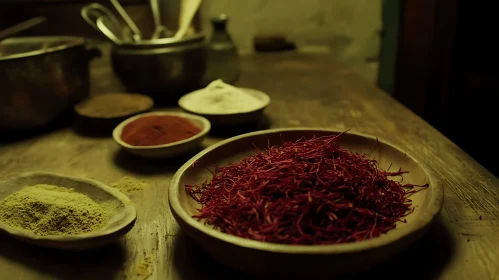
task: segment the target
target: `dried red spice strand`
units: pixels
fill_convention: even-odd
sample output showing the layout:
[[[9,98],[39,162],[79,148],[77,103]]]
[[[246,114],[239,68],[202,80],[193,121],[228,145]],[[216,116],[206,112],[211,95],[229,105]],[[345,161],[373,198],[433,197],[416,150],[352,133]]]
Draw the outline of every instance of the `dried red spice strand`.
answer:
[[[280,147],[273,146],[264,151],[259,151],[254,155],[243,159],[239,162],[216,168],[211,181],[200,185],[186,185],[187,192],[202,206],[194,217],[226,233],[242,237],[266,242],[307,245],[330,244],[359,241],[379,236],[396,227],[396,223],[411,212],[411,201],[408,196],[428,186],[404,185],[388,178],[392,176],[401,176],[408,171],[391,172],[379,170],[377,160],[372,160],[363,155],[355,154],[339,147],[336,142],[341,135],[309,138],[303,138],[294,142],[286,142]]]

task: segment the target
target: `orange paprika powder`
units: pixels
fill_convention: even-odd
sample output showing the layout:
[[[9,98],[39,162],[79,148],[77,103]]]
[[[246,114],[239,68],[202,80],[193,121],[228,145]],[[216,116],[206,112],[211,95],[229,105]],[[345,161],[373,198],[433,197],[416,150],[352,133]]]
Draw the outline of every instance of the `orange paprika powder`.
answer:
[[[146,116],[133,121],[124,127],[122,131],[121,138],[123,141],[131,145],[138,146],[146,146],[161,145],[180,141],[191,137],[201,132],[201,128],[198,127],[189,120],[182,117],[166,115],[157,115],[155,116]]]

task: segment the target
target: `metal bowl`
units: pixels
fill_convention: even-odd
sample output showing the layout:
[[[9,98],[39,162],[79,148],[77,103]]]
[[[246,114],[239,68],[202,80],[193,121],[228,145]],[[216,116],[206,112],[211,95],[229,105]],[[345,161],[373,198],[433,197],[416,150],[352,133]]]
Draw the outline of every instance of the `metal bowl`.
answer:
[[[0,95],[0,130],[28,130],[44,126],[52,122],[64,112],[70,112],[74,105],[89,95],[89,62],[92,58],[101,55],[97,49],[89,49],[84,39],[77,37],[20,37],[4,40],[0,45],[0,84],[2,88]]]
[[[206,43],[204,34],[198,34],[179,40],[175,40],[171,38],[167,38],[155,40],[149,40],[138,42],[125,42],[119,45],[114,45],[112,49],[111,56],[114,72],[128,91],[141,93],[149,95],[153,97],[177,97],[182,94],[186,93],[201,87],[206,67]]]

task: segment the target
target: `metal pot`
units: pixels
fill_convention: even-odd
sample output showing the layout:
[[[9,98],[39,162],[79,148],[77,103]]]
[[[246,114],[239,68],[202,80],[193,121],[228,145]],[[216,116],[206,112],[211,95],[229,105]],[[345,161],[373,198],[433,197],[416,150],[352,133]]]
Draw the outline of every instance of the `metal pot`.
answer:
[[[111,54],[113,68],[115,73],[122,83],[129,91],[147,94],[156,98],[163,98],[178,97],[178,95],[189,92],[202,86],[203,78],[205,72],[206,62],[206,47],[205,36],[202,34],[197,34],[180,40],[176,40],[169,38],[147,41],[125,43],[118,45],[114,45]]]
[[[83,38],[75,37],[21,37],[4,40],[0,45],[0,130],[28,130],[41,127],[50,123],[63,113],[71,110],[74,105],[89,95],[89,60],[100,55],[99,49],[90,48]]]

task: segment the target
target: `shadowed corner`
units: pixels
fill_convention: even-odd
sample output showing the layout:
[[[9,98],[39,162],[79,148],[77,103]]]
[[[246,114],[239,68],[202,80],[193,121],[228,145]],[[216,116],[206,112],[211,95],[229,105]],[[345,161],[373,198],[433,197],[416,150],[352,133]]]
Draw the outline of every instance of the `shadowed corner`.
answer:
[[[0,129],[0,144],[7,144],[27,140],[34,138],[62,129],[69,127],[73,124],[77,117],[76,113],[72,109],[62,113],[55,119],[51,122],[46,125],[35,128],[23,130],[4,130]]]
[[[198,147],[197,149],[193,150],[186,154],[177,156],[178,157],[166,158],[150,159],[144,158],[130,154],[121,148],[117,150],[113,156],[113,160],[116,165],[120,168],[125,170],[129,172],[144,175],[151,175],[160,174],[173,173],[192,157],[201,151],[203,147]]]
[[[227,138],[255,131],[264,130],[269,128],[271,124],[269,117],[264,113],[258,121],[242,124],[231,126],[220,126],[220,127],[212,125],[211,131],[209,133],[210,136]]]
[[[178,94],[170,94],[172,95],[164,94],[149,94],[154,100],[156,109],[157,108],[159,107],[167,110],[172,109],[177,109],[178,105],[178,101],[182,96],[191,91],[186,91],[188,92],[182,92]]]
[[[0,236],[0,259],[6,259],[17,264],[11,269],[23,270],[36,270],[38,275],[51,275],[51,278],[76,280],[81,279],[100,279],[104,280],[111,279],[119,279],[123,278],[123,265],[126,259],[126,250],[123,239],[98,248],[82,251],[59,250],[39,247],[16,240],[6,236]],[[9,279],[8,275],[2,275],[1,279]],[[11,275],[17,275],[13,271]]]
[[[94,120],[79,116],[76,120],[72,127],[73,132],[81,136],[86,137],[101,138],[112,137],[112,132],[115,127],[122,121],[120,120]]]
[[[374,279],[374,278],[385,279],[420,279],[438,279],[445,268],[451,260],[455,249],[455,241],[439,217],[424,236],[410,247],[401,253],[394,256],[389,260],[370,270],[354,275],[350,275],[340,278],[334,279],[349,280]],[[268,279],[263,276],[254,276],[235,271],[217,262],[194,241],[184,233],[180,231],[175,238],[174,249],[174,267],[181,279],[241,279],[245,280],[254,279]],[[407,268],[409,264],[412,268],[415,265],[421,269],[414,269],[407,273]],[[315,279],[332,279],[325,275]]]
[[[244,280],[257,279],[266,279],[264,278],[258,278],[254,276],[235,271],[219,263],[215,260],[196,243],[196,242],[180,230],[176,235],[173,248],[174,252],[173,266],[178,275],[178,279],[188,279],[192,280],[211,279],[229,280],[236,279]]]
[[[344,278],[344,280],[349,280],[372,279],[376,278],[383,279],[402,279],[406,280],[433,279],[439,279],[441,274],[445,268],[450,262],[455,251],[455,241],[439,216],[423,237],[406,250],[392,257],[392,259],[366,272],[357,275]],[[408,266],[413,268],[417,266],[417,269],[411,269],[408,274]]]

